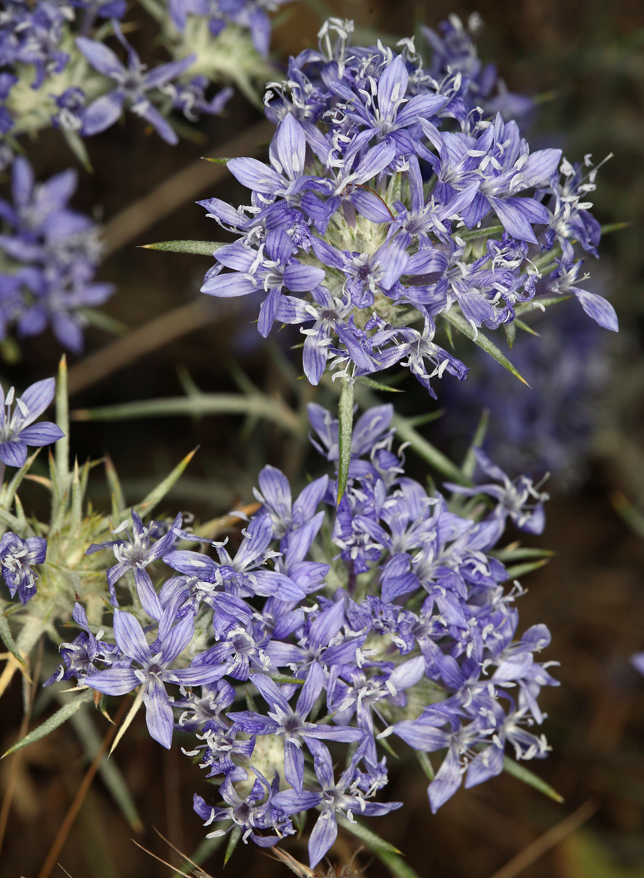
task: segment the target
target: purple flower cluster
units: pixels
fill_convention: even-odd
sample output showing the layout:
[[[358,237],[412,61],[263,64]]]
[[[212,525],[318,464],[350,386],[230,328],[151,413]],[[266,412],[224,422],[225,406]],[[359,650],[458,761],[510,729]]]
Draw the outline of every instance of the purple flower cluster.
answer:
[[[0,18],[0,166],[11,164],[16,148],[16,138],[50,123],[64,131],[72,144],[77,136],[91,136],[107,129],[121,117],[125,106],[151,124],[163,139],[170,144],[178,143],[178,136],[165,117],[175,108],[192,122],[201,114],[220,114],[232,93],[231,88],[221,89],[212,97],[205,97],[212,81],[203,75],[183,76],[196,60],[193,54],[148,70],[133,47],[124,39],[119,22],[126,10],[125,0],[72,0],[71,4],[40,0],[32,4],[19,0],[2,0]],[[231,21],[249,30],[266,54],[270,33],[270,24],[263,2],[240,1],[218,4],[231,9],[218,15],[219,31]],[[112,50],[105,45],[105,28],[100,31],[100,39],[92,39],[97,19],[111,19],[112,31],[127,54],[127,63],[123,64]],[[172,8],[159,23],[169,25]],[[25,87],[36,93],[25,102]],[[104,77],[113,83],[106,91]]]
[[[529,115],[535,104],[529,97],[509,92],[503,81],[499,79],[496,67],[493,63],[483,64],[476,49],[476,40],[483,28],[483,21],[476,12],[468,17],[467,26],[454,14],[439,25],[440,34],[425,26],[421,27],[422,34],[431,50],[431,60],[429,72],[435,80],[439,81],[451,73],[460,73],[465,81],[461,96],[471,109],[481,107],[488,116],[494,116],[499,111],[505,119],[520,119]]]
[[[293,816],[316,808],[319,812],[308,843],[311,866],[315,866],[330,848],[338,832],[338,815],[384,815],[402,803],[373,801],[387,782],[387,759],[379,751],[381,738],[393,734],[419,752],[445,754],[427,793],[434,812],[464,783],[468,787],[501,773],[506,743],[520,760],[545,756],[548,744],[530,728],[544,719],[537,701],[541,686],[557,684],[535,656],[551,640],[546,626],[536,624],[516,640],[518,582],[506,593],[507,570],[492,554],[509,516],[517,528],[536,533],[543,527],[542,496],[527,479],[513,484],[482,455],[479,460],[491,478],[502,483],[478,487],[475,517],[460,516],[452,502],[404,475],[404,459],[393,451],[392,406],[384,405],[365,412],[354,426],[347,488],[336,510],[337,482],[325,475],[311,482],[295,499],[284,473],[268,465],[260,472],[257,497],[262,507],[249,522],[236,553],[216,542],[216,557],[175,547],[179,539],[197,539],[181,530],[181,518],[168,525],[153,521],[147,528],[134,512],[132,536],[88,549],[112,548],[117,562],[107,573],[113,605],[117,602],[116,581],[132,574],[132,607],[114,610],[113,640],[91,632],[81,606],[74,613],[82,632],[74,643],[61,646],[64,663],[55,678],[76,676],[80,684],[114,696],[138,689],[152,737],[169,748],[174,727],[197,734],[192,753],[218,784],[223,805],[211,805],[196,795],[194,808],[217,837],[236,827],[259,845],[270,846],[294,831]],[[329,462],[338,461],[338,422],[322,406],[310,404],[309,413],[316,447]],[[153,584],[148,565],[161,560],[175,572],[161,586]],[[344,770],[336,774],[333,752],[341,744],[349,745]]]
[[[103,304],[114,292],[113,284],[94,282],[94,276],[100,257],[99,229],[90,217],[73,210],[67,205],[77,186],[77,173],[71,169],[58,174],[41,184],[35,182],[33,171],[26,158],[17,156],[12,169],[12,203],[0,199],[0,216],[5,224],[5,232],[0,235],[0,248],[4,253],[3,270],[0,274],[0,337],[5,337],[10,326],[15,325],[20,336],[38,335],[50,325],[59,342],[74,353],[81,353],[83,345],[82,329],[86,321],[81,309]]]
[[[4,534],[0,542],[0,565],[4,579],[9,589],[12,599],[17,593],[21,603],[25,605],[36,593],[36,575],[33,569],[34,565],[43,563],[46,557],[47,543],[46,539],[39,537],[28,537],[24,540],[11,531]]]
[[[255,50],[264,57],[268,56],[271,33],[271,23],[267,12],[273,12],[291,0],[169,0],[169,15],[176,28],[183,33],[189,16],[198,16],[207,18],[210,32],[215,38],[227,27],[232,24],[249,31]]]
[[[277,124],[268,165],[248,157],[229,160],[231,174],[252,191],[251,204],[236,210],[216,197],[200,203],[224,229],[240,238],[218,249],[201,291],[219,297],[262,295],[258,331],[266,337],[275,321],[302,326],[304,372],[311,383],[318,384],[327,366],[354,375],[368,375],[400,362],[433,394],[430,379],[448,372],[464,379],[467,368],[434,341],[437,319],[449,313],[468,322],[476,336],[480,327],[495,329],[516,319],[516,307],[558,294],[575,295],[586,313],[603,327],[617,330],[615,312],[606,300],[579,287],[581,260],[576,259],[573,241],[595,256],[600,230],[583,199],[594,184],[594,171],[587,176],[564,160],[559,149],[530,150],[515,121],[474,106],[481,88],[480,81],[450,67],[439,79],[423,65],[410,40],[402,40],[400,55],[382,47],[352,48],[349,44],[351,23],[330,18],[320,33],[320,51],[306,50],[290,60],[286,82],[271,84],[265,98],[267,116]]]

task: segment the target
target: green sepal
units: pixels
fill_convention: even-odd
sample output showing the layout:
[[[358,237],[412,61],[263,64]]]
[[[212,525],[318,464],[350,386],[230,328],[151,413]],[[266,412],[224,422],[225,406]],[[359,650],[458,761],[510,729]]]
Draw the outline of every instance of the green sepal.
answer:
[[[242,830],[239,825],[235,825],[230,834],[224,858],[224,866],[227,864],[242,836]]]
[[[204,241],[182,240],[175,240],[143,245],[139,245],[141,249],[149,249],[167,252],[184,253],[199,255],[212,256],[216,250],[225,245],[223,243],[219,243]]]
[[[36,741],[41,739],[68,720],[80,709],[83,704],[93,700],[95,690],[89,689],[80,694],[74,699],[55,712],[51,717],[7,750],[2,757],[3,758],[27,746]]]
[[[516,368],[488,338],[479,331],[475,332],[474,328],[461,316],[450,310],[442,315],[444,319],[473,341],[507,370],[527,386],[530,387],[528,383],[521,375]]]
[[[231,159],[228,157],[205,157],[205,156],[201,158],[208,162],[217,164],[221,164],[226,165]]]
[[[337,505],[339,505],[347,486],[351,454],[352,431],[353,419],[354,387],[352,380],[343,376],[341,388],[338,411],[339,415],[339,449]]]
[[[8,620],[4,612],[4,610],[0,609],[0,637],[8,650],[23,667],[26,667],[24,659],[23,659],[17,646],[11,632]],[[10,602],[3,602],[10,608],[13,606]]]
[[[510,757],[504,755],[503,764],[504,771],[521,781],[532,787],[557,802],[561,803],[565,800],[558,792],[543,780]]]
[[[512,350],[516,336],[516,326],[514,322],[512,322],[503,324],[504,329],[508,345]]]
[[[403,390],[378,382],[364,376],[355,377],[356,382],[372,389],[384,392],[390,392],[403,393]]]

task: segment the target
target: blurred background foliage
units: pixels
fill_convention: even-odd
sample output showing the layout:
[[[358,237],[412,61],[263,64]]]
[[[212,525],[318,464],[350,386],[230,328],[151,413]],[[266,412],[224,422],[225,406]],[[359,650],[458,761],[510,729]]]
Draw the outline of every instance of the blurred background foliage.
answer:
[[[530,592],[520,603],[521,628],[544,621],[554,633],[546,658],[560,661],[561,688],[543,694],[552,754],[535,768],[566,800],[557,805],[507,775],[456,796],[433,818],[426,803],[426,782],[413,765],[400,765],[388,794],[406,805],[374,827],[404,852],[417,874],[437,878],[637,878],[644,875],[644,682],[629,665],[629,655],[644,648],[644,276],[644,6],[627,0],[470,0],[398,1],[374,0],[314,1],[283,7],[273,38],[274,56],[281,61],[315,41],[321,17],[329,13],[356,20],[359,41],[408,36],[422,22],[434,28],[450,14],[480,13],[486,25],[478,43],[481,58],[495,61],[510,90],[543,98],[528,133],[533,146],[559,146],[572,162],[591,152],[595,163],[614,153],[599,173],[594,212],[602,223],[631,223],[602,241],[600,263],[588,267],[620,314],[621,334],[587,356],[608,359],[611,375],[591,401],[596,435],[579,479],[554,481],[546,531],[537,544],[556,550],[556,560],[524,581]],[[88,330],[85,357],[71,360],[72,408],[81,409],[197,392],[238,392],[249,383],[299,412],[314,391],[290,380],[297,334],[277,333],[269,346],[262,345],[252,322],[255,310],[244,300],[203,301],[198,292],[209,258],[145,251],[135,245],[176,238],[224,238],[194,201],[212,195],[242,204],[246,193],[219,165],[196,164],[204,153],[226,155],[230,139],[247,136],[246,154],[270,136],[256,110],[237,94],[224,117],[202,120],[194,140],[171,149],[133,119],[87,142],[95,173],[82,175],[74,206],[88,212],[99,211],[110,252],[100,276],[119,288],[104,310],[128,329],[119,341],[98,328]],[[302,479],[310,466],[304,420],[296,415],[291,426],[233,416],[176,417],[73,423],[72,447],[81,461],[110,453],[133,503],[196,444],[200,450],[167,502],[167,513],[188,509],[204,521],[250,500],[260,466],[269,462]],[[104,772],[91,787],[58,860],[74,878],[139,878],[171,872],[132,844],[130,837],[174,864],[177,856],[151,829],[156,827],[185,854],[194,851],[204,834],[191,806],[191,792],[204,786],[198,771],[177,749],[166,753],[146,736],[140,717],[114,755],[137,812],[118,807]],[[3,876],[45,876],[42,866],[107,723],[92,716],[85,730],[70,724],[0,765],[0,794],[12,789],[11,806],[0,811],[0,826],[5,833],[0,869]],[[61,351],[48,334],[4,349],[3,379],[20,387],[53,373]],[[72,164],[55,130],[29,145],[29,156],[41,180]],[[241,846],[227,869],[239,877],[285,875],[285,867],[254,848]],[[16,678],[3,698],[0,733],[3,752],[18,736],[22,718],[22,687]],[[396,400],[401,412],[411,414],[458,406],[458,386],[434,404],[412,380]],[[463,437],[440,423],[422,426],[424,435],[458,457]],[[356,852],[353,838],[342,835],[332,855],[339,866]],[[373,877],[387,872],[362,853],[352,866]],[[142,223],[122,211],[152,193]],[[28,511],[46,503],[36,484],[23,498]],[[214,877],[223,873],[220,851],[205,866]],[[108,506],[97,479],[94,503]],[[425,479],[426,465],[413,462],[415,477]],[[292,843],[287,849],[303,860],[305,852]],[[145,42],[145,26],[130,36]],[[192,167],[192,178],[172,176]]]

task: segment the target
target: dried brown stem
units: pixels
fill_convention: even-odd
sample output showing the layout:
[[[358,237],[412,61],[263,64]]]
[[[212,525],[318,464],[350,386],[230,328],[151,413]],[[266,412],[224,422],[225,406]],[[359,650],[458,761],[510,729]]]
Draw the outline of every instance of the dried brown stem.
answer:
[[[70,369],[68,375],[68,391],[71,396],[165,344],[217,319],[217,312],[212,302],[205,296],[196,301],[179,307],[151,321],[87,357]],[[138,238],[149,227],[224,178],[228,172],[225,165],[199,160],[170,177],[150,193],[129,206],[107,223],[104,231],[105,257]],[[224,156],[253,155],[261,152],[274,131],[274,125],[267,120],[263,120],[221,146],[216,153]]]
[[[590,799],[578,809],[526,847],[516,856],[495,873],[491,878],[515,878],[550,850],[574,832],[589,819],[598,810],[598,805]]]
[[[217,312],[213,302],[207,296],[203,297],[160,316],[87,357],[70,369],[68,375],[68,391],[70,396],[77,393],[171,341],[212,322],[216,317]]]
[[[123,699],[119,707],[114,723],[108,729],[92,763],[89,767],[63,822],[46,859],[39,873],[37,878],[48,878],[64,845],[101,762],[115,734],[128,706],[128,699]]]
[[[106,224],[104,231],[105,256],[110,255],[134,239],[153,224],[170,214],[184,203],[199,195],[204,189],[215,184],[227,176],[226,166],[205,161],[200,159],[170,177],[150,193],[127,207]],[[272,136],[275,126],[267,120],[263,120],[224,144],[208,157],[247,155],[257,153]]]

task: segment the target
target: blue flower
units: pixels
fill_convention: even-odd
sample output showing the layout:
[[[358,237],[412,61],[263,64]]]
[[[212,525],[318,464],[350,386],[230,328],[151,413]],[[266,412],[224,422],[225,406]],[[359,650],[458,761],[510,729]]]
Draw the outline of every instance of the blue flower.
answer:
[[[176,78],[195,62],[194,54],[182,60],[161,65],[148,72],[136,52],[124,39],[119,23],[113,20],[113,29],[116,37],[128,54],[128,67],[124,66],[112,50],[103,44],[82,36],[76,38],[76,44],[81,52],[98,72],[114,80],[118,87],[93,101],[84,112],[82,134],[89,136],[102,132],[115,123],[121,116],[125,102],[129,103],[131,111],[140,116],[150,123],[165,141],[173,145],[178,143],[178,136],[150,100],[146,93],[152,89],[159,88]]]
[[[24,540],[11,532],[4,534],[0,542],[0,566],[12,598],[17,594],[21,603],[25,605],[36,593],[36,575],[32,569],[34,565],[44,563],[46,555],[47,545],[46,539],[39,537],[28,537]]]
[[[172,627],[166,627],[165,634],[154,642],[154,655],[138,620],[128,612],[114,610],[114,637],[123,657],[137,663],[140,667],[122,667],[103,670],[83,678],[83,684],[109,695],[123,695],[142,685],[142,696],[146,709],[146,721],[151,737],[169,749],[171,745],[174,725],[173,710],[164,685],[168,682],[185,685],[195,685],[214,682],[218,678],[218,670],[206,665],[173,670],[169,666],[180,655],[191,640],[194,632],[193,618],[189,615]]]
[[[11,388],[5,398],[4,389],[0,385],[0,459],[3,464],[20,468],[27,461],[27,447],[42,447],[60,439],[64,434],[56,424],[49,422],[33,423],[52,402],[55,392],[55,379],[51,378],[39,381],[29,387],[19,398],[15,398],[14,387]],[[15,410],[11,410],[15,399]]]

